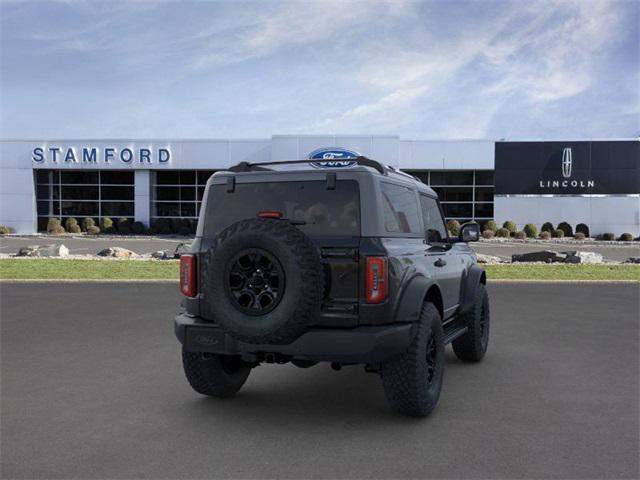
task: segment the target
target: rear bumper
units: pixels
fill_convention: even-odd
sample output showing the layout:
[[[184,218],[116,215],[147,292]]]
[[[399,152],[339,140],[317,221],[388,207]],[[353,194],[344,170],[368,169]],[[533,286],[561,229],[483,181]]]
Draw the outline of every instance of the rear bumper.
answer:
[[[175,334],[186,351],[236,355],[259,360],[267,354],[274,354],[287,359],[299,359],[315,361],[326,361],[350,363],[373,363],[386,360],[406,350],[414,336],[414,328],[412,323],[400,323],[381,326],[365,326],[348,329],[328,328],[311,328],[292,343],[285,345],[258,345],[241,342],[233,338],[216,325],[198,318],[185,315],[180,315],[175,318]]]

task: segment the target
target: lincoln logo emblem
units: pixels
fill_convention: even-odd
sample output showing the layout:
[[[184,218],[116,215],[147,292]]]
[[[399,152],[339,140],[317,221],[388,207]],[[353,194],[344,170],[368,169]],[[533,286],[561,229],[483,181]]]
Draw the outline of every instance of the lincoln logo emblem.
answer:
[[[562,173],[564,178],[570,178],[572,170],[572,149],[569,147],[563,149],[562,160]]]

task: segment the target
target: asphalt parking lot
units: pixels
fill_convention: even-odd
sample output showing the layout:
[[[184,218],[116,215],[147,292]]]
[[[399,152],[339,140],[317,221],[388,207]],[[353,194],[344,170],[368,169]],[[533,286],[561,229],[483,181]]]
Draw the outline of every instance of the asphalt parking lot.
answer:
[[[639,289],[638,284],[490,284],[493,317],[490,351],[482,364],[464,365],[448,352],[443,393],[433,416],[420,420],[399,417],[387,407],[378,377],[353,366],[334,373],[326,364],[303,370],[290,366],[260,366],[236,398],[228,400],[206,399],[191,391],[183,377],[171,321],[179,300],[176,284],[105,284],[1,283],[2,478],[521,478],[638,478],[639,420]]]

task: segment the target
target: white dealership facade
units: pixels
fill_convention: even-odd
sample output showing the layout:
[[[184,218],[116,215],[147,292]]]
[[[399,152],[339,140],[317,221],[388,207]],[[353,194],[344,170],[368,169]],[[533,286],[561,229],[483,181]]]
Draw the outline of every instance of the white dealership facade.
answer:
[[[159,218],[197,218],[206,179],[214,172],[242,162],[262,162],[307,158],[319,152],[354,152],[412,173],[439,193],[446,217],[462,220],[514,220],[520,228],[526,223],[586,223],[594,235],[606,232],[640,234],[640,142],[636,139],[593,141],[589,140],[496,142],[492,140],[410,140],[391,135],[276,135],[266,139],[210,140],[100,140],[4,140],[0,142],[0,224],[9,226],[19,233],[30,234],[43,230],[49,218],[128,218],[148,224]]]

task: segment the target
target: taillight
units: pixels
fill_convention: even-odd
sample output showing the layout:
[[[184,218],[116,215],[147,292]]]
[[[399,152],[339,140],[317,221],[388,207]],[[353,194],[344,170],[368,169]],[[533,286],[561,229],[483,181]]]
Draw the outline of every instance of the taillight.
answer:
[[[381,303],[386,300],[388,292],[388,278],[387,259],[384,257],[366,257],[366,303],[374,304]]]
[[[186,254],[180,256],[180,289],[183,295],[190,297],[195,297],[197,294],[197,273],[196,256],[191,254]]]

